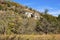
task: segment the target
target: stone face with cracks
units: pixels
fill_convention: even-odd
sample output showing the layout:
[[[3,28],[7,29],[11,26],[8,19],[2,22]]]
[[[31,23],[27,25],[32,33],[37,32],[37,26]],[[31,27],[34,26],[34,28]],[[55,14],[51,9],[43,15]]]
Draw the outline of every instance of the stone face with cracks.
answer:
[[[28,18],[33,17],[35,18],[33,19],[40,19],[40,15],[37,13],[25,12],[25,14]]]

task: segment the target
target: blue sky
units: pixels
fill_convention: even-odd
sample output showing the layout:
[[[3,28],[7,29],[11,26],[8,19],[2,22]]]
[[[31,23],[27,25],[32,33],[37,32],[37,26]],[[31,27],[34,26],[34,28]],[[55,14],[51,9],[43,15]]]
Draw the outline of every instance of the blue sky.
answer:
[[[60,0],[13,0],[13,1],[23,5],[25,5],[29,7],[33,7],[32,8],[37,10],[41,12],[44,12],[45,9],[48,9],[50,14],[55,15],[53,16],[58,16],[56,15],[60,14]]]

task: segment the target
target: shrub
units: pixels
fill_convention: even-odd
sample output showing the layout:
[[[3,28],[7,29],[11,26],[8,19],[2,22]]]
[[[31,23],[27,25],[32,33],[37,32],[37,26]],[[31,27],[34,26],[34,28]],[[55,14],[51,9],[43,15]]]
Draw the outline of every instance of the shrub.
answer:
[[[60,20],[60,16],[59,14],[57,19]]]
[[[3,8],[0,4],[0,10],[4,9]]]

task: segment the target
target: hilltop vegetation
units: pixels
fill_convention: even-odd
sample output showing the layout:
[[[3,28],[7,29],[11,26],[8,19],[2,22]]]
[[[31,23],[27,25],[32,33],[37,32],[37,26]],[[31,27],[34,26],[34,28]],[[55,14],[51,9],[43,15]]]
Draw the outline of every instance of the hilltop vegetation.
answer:
[[[60,33],[60,15],[57,17],[48,14],[47,11],[45,13],[41,13],[31,8],[28,8],[27,6],[23,6],[14,2],[4,2],[2,3],[0,2],[0,34],[59,34]],[[31,15],[31,17],[28,18],[27,15],[25,15],[26,12],[31,12],[31,13],[34,13],[33,15]],[[37,14],[38,17],[38,19],[34,19],[36,17],[35,15]],[[35,13],[37,13],[35,14]],[[46,13],[47,13],[47,14]],[[39,16],[38,15],[39,15]]]

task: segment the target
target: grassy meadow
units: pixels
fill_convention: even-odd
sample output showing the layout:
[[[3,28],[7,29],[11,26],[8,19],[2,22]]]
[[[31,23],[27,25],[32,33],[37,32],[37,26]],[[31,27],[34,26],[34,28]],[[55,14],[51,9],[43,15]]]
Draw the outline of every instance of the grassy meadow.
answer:
[[[60,40],[60,34],[55,34],[57,35],[53,34],[55,35],[0,35],[0,40]]]

